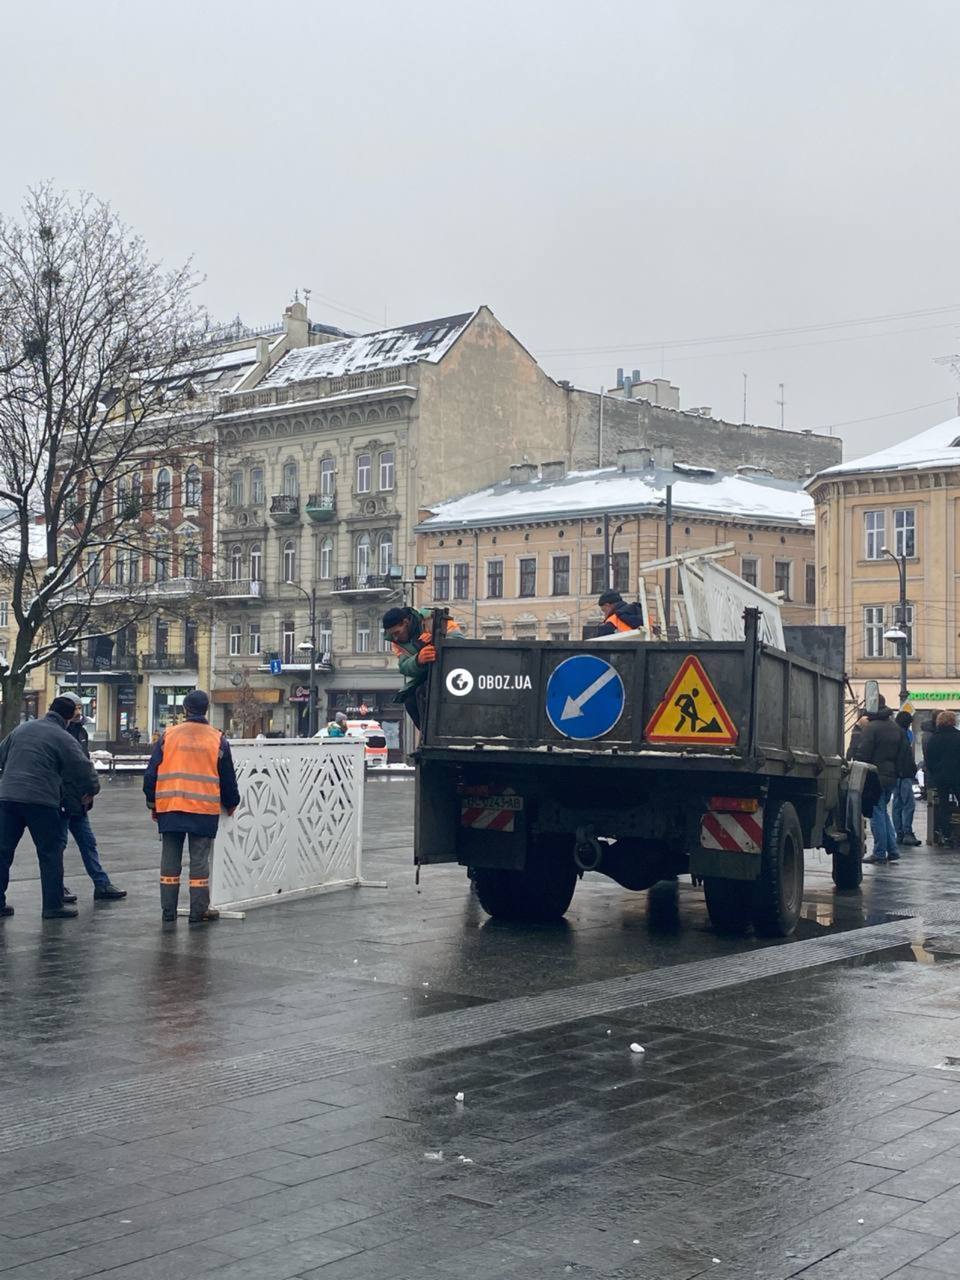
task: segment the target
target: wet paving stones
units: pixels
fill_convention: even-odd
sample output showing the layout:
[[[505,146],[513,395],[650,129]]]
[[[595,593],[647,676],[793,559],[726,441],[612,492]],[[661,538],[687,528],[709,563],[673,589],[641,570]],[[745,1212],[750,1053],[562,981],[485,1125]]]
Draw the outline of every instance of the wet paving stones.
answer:
[[[392,886],[270,907],[205,934],[157,929],[156,854],[133,788],[118,786],[99,799],[94,815],[108,867],[132,894],[124,904],[81,903],[81,919],[49,930],[34,917],[35,871],[25,846],[15,863],[17,916],[0,927],[0,1280],[171,1280],[202,1275],[225,1280],[520,1280],[691,1280],[708,1275],[719,1280],[927,1280],[960,1275],[960,1076],[937,1068],[960,1051],[960,933],[949,920],[960,899],[960,857],[912,850],[896,872],[869,869],[862,894],[834,894],[823,859],[810,854],[802,939],[814,940],[936,910],[940,923],[842,964],[825,961],[699,991],[696,976],[769,945],[712,933],[695,889],[632,896],[594,875],[581,884],[565,926],[522,929],[485,922],[458,868],[428,868],[418,894],[409,869],[412,787],[375,781],[367,789],[367,869]],[[458,1043],[456,1018],[476,1010],[701,963],[682,993],[626,1009],[573,1002],[577,1017]]]

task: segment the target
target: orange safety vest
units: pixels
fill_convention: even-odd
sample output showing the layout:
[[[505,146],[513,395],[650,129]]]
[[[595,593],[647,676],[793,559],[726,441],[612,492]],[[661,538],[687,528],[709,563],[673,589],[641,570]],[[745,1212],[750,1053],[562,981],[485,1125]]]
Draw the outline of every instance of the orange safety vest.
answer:
[[[163,735],[163,754],[158,770],[155,799],[157,813],[178,812],[218,816],[220,811],[220,784],[218,767],[222,733],[208,724],[187,721],[166,729]]]
[[[425,629],[417,638],[421,647],[431,644],[433,641],[432,628]],[[445,630],[447,635],[460,631],[459,625],[454,619],[448,617]],[[393,641],[393,651],[396,656],[400,657],[411,652],[411,650]]]
[[[636,629],[622,620],[616,613],[611,613],[605,620],[613,625],[616,630],[623,632],[630,632]]]

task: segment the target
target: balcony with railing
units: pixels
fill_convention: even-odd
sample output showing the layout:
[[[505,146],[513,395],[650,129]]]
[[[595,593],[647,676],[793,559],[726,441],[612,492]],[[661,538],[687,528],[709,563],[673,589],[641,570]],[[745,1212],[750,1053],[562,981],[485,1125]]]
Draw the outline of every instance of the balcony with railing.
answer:
[[[279,494],[271,496],[270,507],[270,517],[277,526],[285,526],[292,525],[298,522],[300,518],[300,501],[298,495],[288,494]]]
[[[140,660],[141,668],[145,671],[198,670],[199,659],[197,650],[176,651],[167,651],[158,653],[140,654]]]
[[[138,670],[138,657],[134,652],[115,652],[109,656],[102,654],[94,655],[88,652],[80,654],[80,670],[83,678],[95,679],[99,673],[134,672]],[[72,653],[61,653],[54,657],[50,664],[54,673],[76,675],[78,663],[77,655]]]
[[[339,576],[334,579],[333,594],[371,598],[381,598],[392,593],[396,585],[389,577],[382,575],[367,574],[362,575]]]
[[[309,651],[296,650],[290,660],[284,660],[280,651],[267,651],[261,655],[258,672],[263,673],[271,672],[271,661],[280,661],[282,665],[282,673],[300,674],[309,673],[310,669]],[[318,675],[332,673],[336,670],[332,650],[317,650],[315,670]]]
[[[333,493],[311,494],[307,501],[305,509],[308,518],[316,523],[332,520],[336,513],[336,499]]]
[[[220,601],[256,603],[262,603],[265,598],[264,582],[259,579],[238,578],[211,581],[209,595],[216,600]]]

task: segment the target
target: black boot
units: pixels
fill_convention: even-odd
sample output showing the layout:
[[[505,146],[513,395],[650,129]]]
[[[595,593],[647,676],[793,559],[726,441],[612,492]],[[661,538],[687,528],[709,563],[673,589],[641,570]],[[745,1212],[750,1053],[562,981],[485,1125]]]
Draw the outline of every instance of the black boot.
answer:
[[[94,891],[94,900],[118,900],[127,897],[127,892],[108,882],[106,885],[96,887]]]
[[[64,905],[55,909],[44,909],[42,912],[42,919],[69,919],[76,918],[79,913],[75,907]]]

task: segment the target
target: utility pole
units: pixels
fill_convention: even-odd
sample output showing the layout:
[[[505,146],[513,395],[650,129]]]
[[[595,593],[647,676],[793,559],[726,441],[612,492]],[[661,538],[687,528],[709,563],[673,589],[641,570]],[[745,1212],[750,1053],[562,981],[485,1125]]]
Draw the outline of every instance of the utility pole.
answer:
[[[672,553],[672,530],[673,518],[672,495],[672,484],[667,484],[666,489],[665,518],[665,558],[669,558]],[[670,639],[670,624],[672,604],[672,571],[669,564],[665,571],[665,583],[664,600],[665,618],[667,633],[664,639]]]
[[[743,383],[743,397],[742,422],[745,426],[747,422],[747,388],[748,376],[746,372],[742,373]]]
[[[884,546],[880,553],[891,558],[897,566],[899,578],[899,593],[898,616],[895,624],[901,634],[901,638],[897,640],[900,663],[900,686],[899,695],[901,708],[908,700],[909,694],[907,672],[907,607],[907,557],[905,551],[899,556]]]
[[[603,578],[604,590],[612,589],[612,571],[610,529],[610,515],[605,512],[603,518],[603,545],[604,567]]]
[[[318,730],[316,669],[317,647],[316,618],[317,601],[315,585],[308,591],[298,584],[288,580],[285,585],[293,587],[306,598],[309,608],[309,633],[310,663],[308,717],[308,737],[314,737]]]
[[[782,430],[784,427],[784,417],[785,401],[784,394],[785,384],[781,382],[778,384],[779,394],[777,401],[780,411],[780,420],[779,425]]]

